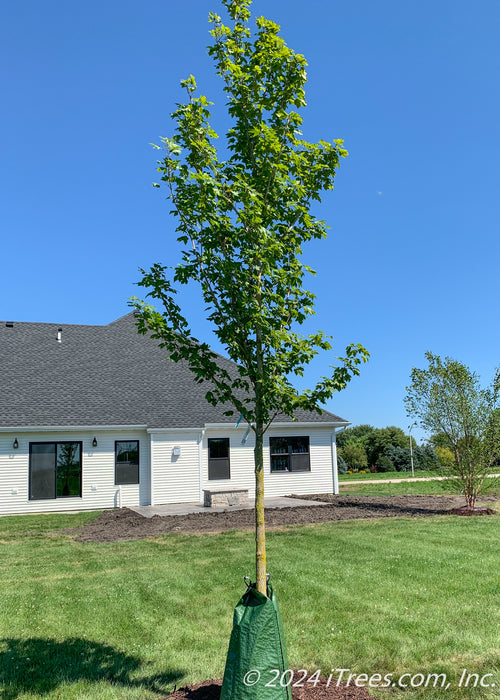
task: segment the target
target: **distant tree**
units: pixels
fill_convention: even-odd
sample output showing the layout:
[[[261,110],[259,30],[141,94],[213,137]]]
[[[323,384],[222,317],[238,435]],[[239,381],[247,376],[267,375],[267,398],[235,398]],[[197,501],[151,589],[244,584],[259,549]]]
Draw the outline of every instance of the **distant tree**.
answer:
[[[415,469],[431,471],[439,469],[440,464],[435,450],[432,445],[425,445],[421,446],[417,446],[414,450],[414,463]]]
[[[446,436],[449,448],[454,456],[454,462],[448,469],[449,475],[455,477],[447,482],[463,491],[468,509],[474,509],[478,496],[484,488],[486,477],[492,473],[499,453],[500,423],[499,417],[500,371],[497,370],[490,386],[481,389],[479,377],[465,365],[449,357],[443,360],[439,356],[426,351],[427,369],[412,368],[410,386],[406,388],[405,402],[408,415],[419,420],[421,427],[435,435],[441,433]]]
[[[428,441],[430,445],[436,447],[449,448],[449,440],[446,434],[442,432],[438,432],[430,436]]]
[[[359,444],[349,443],[342,449],[341,454],[349,469],[354,470],[366,469],[368,465],[366,452],[363,446]]]
[[[386,455],[384,454],[379,457],[376,465],[377,467],[377,471],[382,472],[390,472],[395,470],[394,462],[393,464],[392,460]]]
[[[434,449],[438,459],[439,465],[442,469],[447,470],[451,470],[454,464],[454,455],[452,450],[448,447],[436,446]]]
[[[391,444],[384,449],[383,455],[391,460],[395,470],[396,471],[406,472],[411,470],[411,455],[409,447],[403,447]]]
[[[348,444],[365,445],[366,439],[375,429],[372,425],[365,424],[351,427],[340,432],[337,436],[337,446],[343,448]]]
[[[379,466],[379,461],[388,445],[398,446],[403,448],[409,445],[409,438],[405,434],[401,428],[394,426],[388,426],[387,428],[375,429],[366,437],[365,444],[369,465],[375,465]]]
[[[439,466],[437,457],[432,446],[413,446],[413,453],[414,470],[427,470],[431,471],[436,470]],[[403,447],[391,444],[385,449],[383,454],[391,460],[396,471],[407,472],[411,472],[411,451],[409,447]]]
[[[496,446],[496,455],[494,459],[494,466],[497,472],[499,471],[500,463],[500,408],[498,408],[493,412],[492,419],[493,430],[496,431],[496,438],[495,442]]]
[[[347,464],[340,453],[339,452],[337,459],[338,474],[345,474],[348,472],[349,468]]]

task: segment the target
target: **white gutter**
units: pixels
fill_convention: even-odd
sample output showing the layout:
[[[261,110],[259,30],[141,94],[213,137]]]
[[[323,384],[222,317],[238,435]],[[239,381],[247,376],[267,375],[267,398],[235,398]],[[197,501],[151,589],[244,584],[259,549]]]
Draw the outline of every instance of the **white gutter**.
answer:
[[[154,440],[154,436],[150,434],[150,504],[151,506],[155,505],[154,500],[154,451],[153,446]]]
[[[156,433],[160,434],[179,433],[198,433],[204,430],[204,428],[200,427],[193,426],[192,428],[147,428],[147,432],[151,434]]]
[[[335,429],[332,434],[331,450],[332,456],[332,463],[333,485],[333,494],[338,495],[339,493],[338,468],[337,458],[336,435]]]
[[[245,429],[249,425],[243,421],[237,428],[231,423],[207,423],[204,428],[195,426],[188,428],[148,428],[147,425],[87,425],[35,426],[12,426],[6,427],[0,426],[0,432],[14,432],[79,431],[113,431],[120,430],[124,431],[139,430],[145,431],[148,433],[190,433],[203,431],[207,428],[211,429]],[[273,428],[310,428],[314,427],[319,428],[337,428],[346,427],[352,423],[346,421],[338,422],[291,422],[273,422],[270,427]]]
[[[204,502],[203,485],[203,441],[205,430],[203,429],[200,433],[198,440],[199,469],[199,479],[200,499],[201,504]]]
[[[288,422],[272,422],[269,429],[280,428],[334,428],[347,427],[351,423],[347,421],[335,422],[307,422],[292,421]],[[237,428],[231,423],[207,423],[204,428],[211,429],[238,429],[240,430],[245,429],[249,425],[245,422],[242,422]]]

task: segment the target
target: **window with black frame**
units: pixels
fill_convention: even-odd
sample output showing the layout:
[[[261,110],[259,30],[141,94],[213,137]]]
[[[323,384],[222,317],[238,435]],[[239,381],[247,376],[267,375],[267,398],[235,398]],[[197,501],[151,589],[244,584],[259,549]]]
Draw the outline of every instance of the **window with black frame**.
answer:
[[[310,449],[309,436],[292,436],[288,437],[269,437],[271,472],[301,472],[310,471]]]
[[[29,488],[29,500],[38,500],[81,496],[82,464],[82,442],[45,442],[43,443],[30,443]]]
[[[115,441],[115,485],[139,484],[139,441],[135,440],[127,441]]]
[[[208,476],[209,480],[217,480],[230,479],[230,442],[229,438],[208,438]]]

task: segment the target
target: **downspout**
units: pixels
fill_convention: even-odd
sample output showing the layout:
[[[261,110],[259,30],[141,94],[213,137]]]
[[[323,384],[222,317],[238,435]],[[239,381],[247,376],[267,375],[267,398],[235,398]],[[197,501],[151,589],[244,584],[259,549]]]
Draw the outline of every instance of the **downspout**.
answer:
[[[338,470],[337,458],[336,435],[335,429],[332,434],[331,450],[332,454],[332,462],[333,484],[333,494],[338,495],[339,493]]]
[[[154,440],[154,436],[151,432],[150,437],[150,505],[153,506],[154,504],[154,451],[153,446]]]
[[[198,444],[199,470],[199,499],[202,504],[204,502],[203,485],[203,440],[205,432],[205,428],[199,433]]]

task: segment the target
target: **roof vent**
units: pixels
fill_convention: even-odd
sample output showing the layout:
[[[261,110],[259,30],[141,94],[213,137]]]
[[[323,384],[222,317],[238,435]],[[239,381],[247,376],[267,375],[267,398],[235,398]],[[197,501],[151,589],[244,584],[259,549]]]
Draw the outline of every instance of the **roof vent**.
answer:
[[[57,342],[60,343],[62,342],[62,328],[58,328],[57,335]]]
[[[5,324],[6,327],[8,328],[12,328],[14,327],[14,323],[11,321],[7,321]]]

